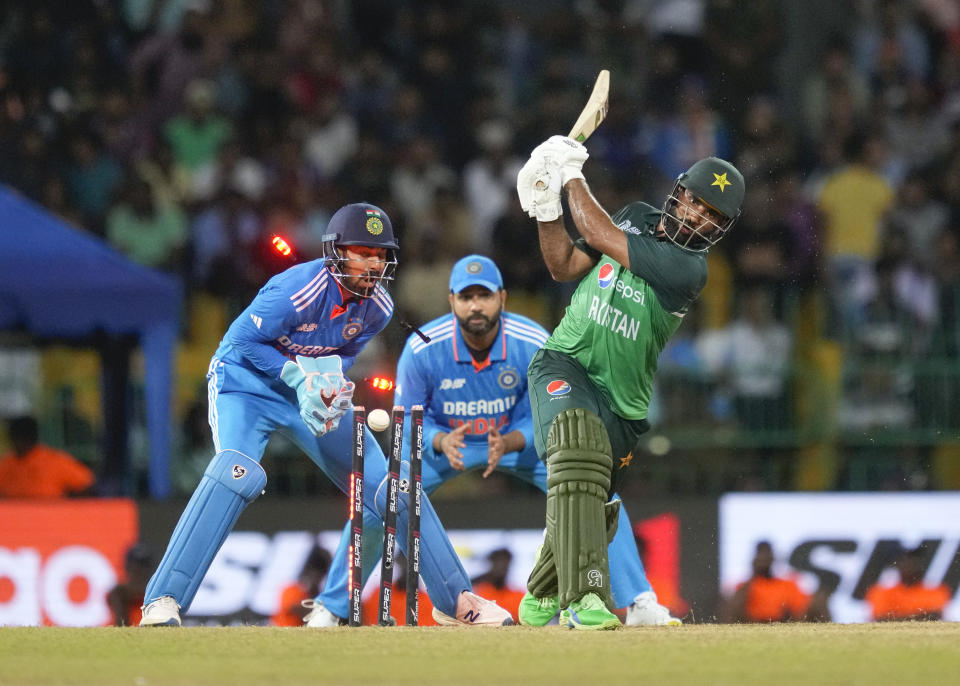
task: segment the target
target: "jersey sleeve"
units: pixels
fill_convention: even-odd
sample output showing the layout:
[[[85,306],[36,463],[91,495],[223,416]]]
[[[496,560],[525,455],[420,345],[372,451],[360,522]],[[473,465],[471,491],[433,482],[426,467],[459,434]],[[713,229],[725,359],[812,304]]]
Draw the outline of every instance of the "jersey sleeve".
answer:
[[[398,363],[397,372],[397,389],[394,400],[394,405],[401,405],[405,407],[405,414],[408,420],[413,405],[422,405],[424,409],[424,429],[423,436],[425,448],[431,446],[435,435],[443,429],[435,420],[431,413],[427,411],[430,405],[434,385],[425,364],[426,350],[419,355],[414,354],[410,344],[413,339],[412,335],[404,348]]]
[[[647,234],[627,234],[628,242],[629,268],[632,273],[643,279],[650,285],[662,307],[669,312],[683,312],[691,302],[696,299],[706,282],[707,273],[705,260],[702,255],[686,252],[670,243],[658,240],[654,236]]]
[[[273,346],[273,342],[292,328],[295,313],[289,298],[275,284],[269,283],[264,286],[251,303],[230,326],[225,337],[236,350],[259,369],[275,377],[279,377],[281,370],[288,359]]]

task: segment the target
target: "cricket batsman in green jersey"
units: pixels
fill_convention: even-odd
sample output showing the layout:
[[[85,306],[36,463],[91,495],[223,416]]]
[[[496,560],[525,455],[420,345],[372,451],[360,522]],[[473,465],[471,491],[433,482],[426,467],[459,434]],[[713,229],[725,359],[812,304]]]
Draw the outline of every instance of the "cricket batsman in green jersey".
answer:
[[[520,619],[554,605],[560,608],[560,624],[577,629],[616,629],[621,622],[610,610],[607,544],[615,532],[620,501],[609,500],[632,463],[638,438],[648,429],[647,414],[659,354],[708,279],[705,253],[729,231],[739,216],[744,195],[744,178],[731,163],[714,157],[703,158],[679,176],[660,210],[643,202],[630,203],[611,218],[592,195],[581,170],[589,154],[581,144],[565,136],[554,136],[536,148],[517,177],[521,207],[538,222],[539,241],[546,265],[555,281],[580,281],[561,322],[527,369],[537,454],[547,465],[546,537],[528,582],[528,591],[520,607]],[[560,193],[564,193],[580,238],[572,242],[562,220]]]

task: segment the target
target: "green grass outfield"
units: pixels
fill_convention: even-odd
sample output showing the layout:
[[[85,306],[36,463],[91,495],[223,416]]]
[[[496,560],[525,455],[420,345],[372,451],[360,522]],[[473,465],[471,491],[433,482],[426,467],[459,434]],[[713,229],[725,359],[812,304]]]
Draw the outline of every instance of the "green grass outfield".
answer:
[[[575,632],[555,627],[536,629],[509,627],[497,629],[439,628],[375,628],[315,630],[256,627],[191,628],[0,628],[0,684],[6,686],[61,684],[152,686],[176,684],[293,686],[303,684],[495,684],[603,686],[621,684],[678,686],[712,684],[782,686],[793,684],[927,686],[960,683],[960,623],[933,622],[856,625],[692,625],[676,628],[633,628],[612,632]]]

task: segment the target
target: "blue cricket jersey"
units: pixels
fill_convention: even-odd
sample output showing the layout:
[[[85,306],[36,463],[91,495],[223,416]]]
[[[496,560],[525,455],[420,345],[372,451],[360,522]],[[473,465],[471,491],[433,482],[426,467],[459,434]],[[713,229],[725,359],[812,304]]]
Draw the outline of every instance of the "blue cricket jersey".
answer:
[[[528,446],[533,446],[533,425],[527,393],[527,368],[533,355],[546,341],[549,335],[545,329],[529,318],[504,311],[501,317],[498,336],[484,361],[476,363],[464,341],[453,313],[432,320],[421,328],[432,341],[428,344],[414,334],[407,339],[398,364],[395,403],[405,406],[408,414],[412,405],[424,405],[424,446],[431,446],[435,435],[440,431],[447,432],[466,422],[470,425],[464,437],[465,442],[486,442],[489,427],[494,424],[502,434],[517,430],[522,432]]]
[[[228,328],[214,356],[223,362],[241,365],[278,378],[284,364],[298,355],[317,357],[335,354],[342,358],[342,367],[345,374],[367,342],[388,324],[393,312],[393,302],[386,290],[378,284],[371,298],[350,300],[346,306],[338,284],[322,258],[296,265],[272,277],[261,289],[251,303]]]

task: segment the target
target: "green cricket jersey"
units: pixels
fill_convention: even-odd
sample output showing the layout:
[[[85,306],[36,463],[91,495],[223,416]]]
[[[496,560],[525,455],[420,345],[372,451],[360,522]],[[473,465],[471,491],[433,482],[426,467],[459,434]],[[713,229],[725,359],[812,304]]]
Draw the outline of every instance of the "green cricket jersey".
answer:
[[[706,282],[707,271],[705,255],[684,250],[667,240],[658,240],[653,233],[662,212],[646,203],[636,202],[624,207],[612,219],[627,237],[630,267],[625,267],[606,255],[601,255],[598,263],[580,282],[562,319],[544,347],[572,355],[585,369],[590,379],[607,394],[612,410],[625,419],[646,419],[659,354],[669,338],[677,329],[689,305],[699,294]],[[577,245],[589,253],[590,249],[581,239]]]

